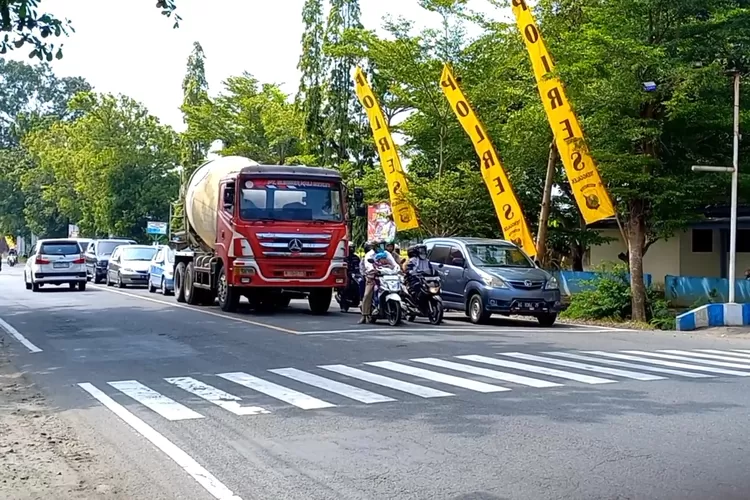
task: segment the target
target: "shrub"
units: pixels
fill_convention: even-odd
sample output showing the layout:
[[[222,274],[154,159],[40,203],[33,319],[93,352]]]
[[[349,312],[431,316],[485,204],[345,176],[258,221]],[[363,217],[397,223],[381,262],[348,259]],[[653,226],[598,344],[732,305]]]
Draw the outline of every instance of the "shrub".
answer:
[[[631,290],[626,266],[618,264],[611,268],[603,268],[596,270],[600,273],[593,280],[588,280],[588,289],[572,296],[569,307],[562,313],[562,317],[572,319],[621,321],[631,319]],[[650,287],[647,290],[647,314],[649,322],[652,326],[662,329],[673,329],[675,320],[669,309],[669,302],[665,300],[662,293]]]

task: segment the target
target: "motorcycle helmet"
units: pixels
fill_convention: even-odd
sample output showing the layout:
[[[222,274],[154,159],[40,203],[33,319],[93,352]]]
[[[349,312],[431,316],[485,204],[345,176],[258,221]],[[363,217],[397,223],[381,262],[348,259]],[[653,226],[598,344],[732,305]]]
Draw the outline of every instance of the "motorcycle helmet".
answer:
[[[417,256],[422,259],[426,259],[427,257],[427,249],[426,245],[422,244],[421,244],[414,246],[415,250],[416,248]]]
[[[407,257],[412,258],[414,258],[418,256],[418,249],[419,245],[415,245],[410,247],[407,249]]]
[[[387,259],[388,257],[387,253],[384,251],[379,251],[375,254],[374,259],[376,260]]]

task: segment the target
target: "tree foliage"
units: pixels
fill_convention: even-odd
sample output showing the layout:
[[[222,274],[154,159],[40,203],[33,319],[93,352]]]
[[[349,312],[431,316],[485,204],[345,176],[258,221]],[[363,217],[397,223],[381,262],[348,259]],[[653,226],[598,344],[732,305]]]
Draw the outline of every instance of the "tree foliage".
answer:
[[[62,43],[58,44],[52,41],[63,36],[67,36],[74,31],[71,21],[66,18],[60,19],[51,13],[38,10],[43,0],[1,0],[0,8],[0,56],[12,50],[20,49],[26,46],[32,48],[29,57],[49,62],[63,57]],[[163,15],[174,20],[173,28],[178,28],[181,17],[175,13],[176,7],[176,0],[157,0],[156,5]]]

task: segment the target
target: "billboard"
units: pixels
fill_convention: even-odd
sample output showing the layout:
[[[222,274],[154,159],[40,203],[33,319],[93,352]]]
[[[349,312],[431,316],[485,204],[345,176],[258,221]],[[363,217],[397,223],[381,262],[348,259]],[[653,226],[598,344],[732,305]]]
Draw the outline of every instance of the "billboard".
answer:
[[[396,225],[393,219],[393,215],[390,203],[383,202],[368,206],[367,231],[367,237],[369,241],[379,240],[390,241],[394,241],[396,234]]]
[[[152,235],[166,235],[167,233],[168,224],[165,222],[147,222],[146,233]]]

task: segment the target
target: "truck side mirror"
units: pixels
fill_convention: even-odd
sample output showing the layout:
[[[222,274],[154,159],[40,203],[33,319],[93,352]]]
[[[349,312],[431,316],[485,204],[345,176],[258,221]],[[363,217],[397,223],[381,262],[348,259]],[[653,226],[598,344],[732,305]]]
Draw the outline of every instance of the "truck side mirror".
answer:
[[[229,189],[224,190],[223,198],[224,208],[226,209],[230,209],[233,207],[234,203],[234,191]]]

